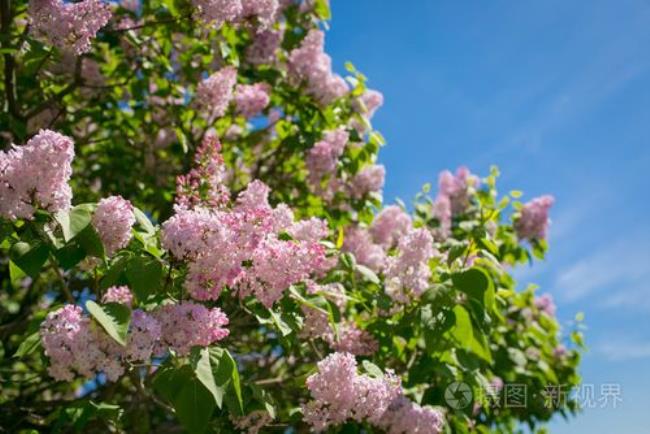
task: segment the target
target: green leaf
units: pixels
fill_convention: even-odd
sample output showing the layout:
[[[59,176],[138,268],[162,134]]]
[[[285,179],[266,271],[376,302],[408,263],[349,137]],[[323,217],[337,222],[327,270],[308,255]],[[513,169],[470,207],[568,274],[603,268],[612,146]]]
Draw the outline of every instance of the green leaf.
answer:
[[[22,269],[19,268],[14,262],[10,260],[9,263],[9,271],[11,284],[13,288],[19,288],[22,280],[27,276]]]
[[[356,264],[356,268],[359,273],[364,277],[364,279],[373,283],[377,284],[381,283],[376,273],[369,268],[365,266],[360,264]]]
[[[208,348],[197,348],[192,349],[192,358],[194,359],[192,364],[196,377],[212,395],[216,405],[220,408],[222,408],[224,389],[218,386],[217,386],[212,368],[210,356],[210,352]]]
[[[375,378],[384,378],[384,374],[383,372],[378,366],[371,362],[367,360],[363,360],[362,364],[366,372],[371,376]]]
[[[239,415],[243,414],[244,408],[239,374],[236,362],[230,353],[226,349],[215,347],[209,348],[210,357],[210,361],[215,381],[217,386],[226,390],[225,397],[228,407],[232,413]]]
[[[137,208],[134,208],[134,213],[136,221],[139,225],[146,233],[151,235],[155,233],[155,228],[154,226],[144,212]]]
[[[88,254],[99,258],[103,258],[105,253],[103,244],[98,234],[95,229],[92,225],[88,225],[87,227],[80,232],[77,236],[75,240],[84,250]]]
[[[463,272],[455,274],[451,277],[455,287],[466,294],[472,299],[477,301],[489,311],[493,310],[495,302],[495,293],[493,284],[491,279],[487,272],[481,268],[475,267]]]
[[[10,252],[10,256],[13,262],[23,271],[28,275],[34,278],[37,277],[40,272],[42,267],[47,260],[49,255],[49,247],[43,243],[38,241],[31,245],[25,242],[18,242],[13,245]]]
[[[127,306],[117,303],[109,303],[100,305],[89,299],[86,303],[86,308],[93,317],[116,342],[123,346],[126,346],[126,340],[131,317],[131,311]]]
[[[37,350],[41,345],[41,341],[39,332],[35,332],[25,338],[24,338],[13,357],[21,358],[30,354]]]
[[[94,208],[92,204],[82,204],[74,207],[68,211],[59,211],[54,216],[55,220],[59,223],[63,233],[64,239],[67,242],[74,238],[80,233],[91,223],[92,217],[92,212]]]
[[[492,357],[485,338],[481,332],[474,327],[469,313],[462,305],[456,305],[453,309],[455,319],[455,323],[451,331],[452,336],[464,350],[469,351],[475,354],[490,363],[492,362]]]
[[[161,285],[161,280],[163,276],[163,268],[161,262],[154,258],[149,256],[140,256],[132,258],[126,265],[125,274],[131,288],[139,301],[145,301],[150,294],[160,289]]]

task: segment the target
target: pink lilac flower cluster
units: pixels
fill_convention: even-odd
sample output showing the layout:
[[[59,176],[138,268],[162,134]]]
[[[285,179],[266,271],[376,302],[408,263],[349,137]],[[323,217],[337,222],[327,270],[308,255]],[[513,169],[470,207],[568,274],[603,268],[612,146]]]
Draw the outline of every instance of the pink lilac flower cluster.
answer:
[[[290,285],[309,279],[313,275],[320,275],[333,266],[333,260],[326,256],[326,248],[319,241],[328,235],[327,223],[315,218],[295,223],[293,213],[284,203],[272,208],[268,200],[270,188],[260,181],[253,181],[238,196],[233,206],[219,209],[208,209],[200,206],[192,209],[177,205],[175,215],[163,224],[161,239],[163,247],[169,250],[175,257],[189,262],[188,273],[185,284],[192,297],[199,300],[212,300],[218,298],[223,288],[227,286],[237,290],[241,298],[254,294],[265,306],[271,306]]]
[[[71,163],[74,156],[74,145],[72,139],[50,130],[41,130],[37,135],[33,137],[23,146],[13,146],[8,152],[0,151],[0,215],[10,219],[23,218],[31,219],[37,207],[52,212],[69,210],[73,193],[68,183],[72,172]]]
[[[350,420],[365,422],[391,433],[428,433],[437,434],[441,432],[443,427],[443,418],[440,413],[430,408],[424,408],[408,400],[403,394],[400,379],[391,371],[387,371],[381,379],[357,373],[357,363],[353,355],[345,352],[337,352],[330,355],[318,363],[318,372],[307,378],[307,386],[313,399],[303,406],[304,419],[316,432],[321,432]]]
[[[282,41],[283,33],[281,30],[266,30],[259,32],[254,36],[252,44],[247,49],[245,55],[246,61],[255,65],[268,64],[272,64],[276,58],[276,52],[280,46]]]
[[[326,175],[330,175],[335,172],[338,160],[343,153],[349,139],[349,134],[344,129],[340,128],[336,130],[325,132],[323,139],[317,142],[310,150],[306,158],[306,164],[309,171],[309,177],[310,183],[314,186],[318,186],[322,178]]]
[[[370,89],[368,89],[360,96],[353,100],[353,109],[360,114],[364,121],[365,122],[361,122],[357,119],[353,119],[351,122],[351,126],[357,130],[361,135],[368,131],[369,122],[372,118],[377,110],[383,105],[384,99],[382,92]]]
[[[424,228],[420,228],[411,231],[401,238],[398,245],[400,254],[388,258],[385,271],[386,281],[386,292],[396,301],[404,303],[408,302],[410,296],[419,297],[429,286],[429,280],[431,273],[429,262],[435,254],[435,250],[433,246],[433,238],[430,232]]]
[[[148,362],[153,355],[162,356],[169,348],[182,355],[187,354],[192,346],[208,346],[226,337],[229,332],[224,326],[228,324],[228,317],[218,308],[209,309],[204,306],[191,303],[182,303],[162,307],[152,313],[147,313],[139,309],[133,310],[126,346],[122,347],[105,333],[101,327],[92,321],[79,306],[67,305],[48,314],[40,329],[40,333],[46,355],[50,358],[49,374],[57,380],[71,381],[76,374],[90,378],[102,371],[110,381],[115,381],[123,375],[129,362]],[[132,300],[132,296],[123,294],[125,288],[118,288],[113,290],[107,301],[121,301]]]
[[[109,257],[118,250],[127,246],[132,237],[131,230],[136,221],[132,204],[120,196],[109,196],[111,197],[101,199],[98,204],[92,218],[92,225],[96,230],[105,248],[106,253]]]
[[[237,85],[234,98],[237,112],[247,118],[250,118],[260,113],[263,109],[267,107],[270,101],[270,88],[268,84],[264,83],[256,83],[251,85]]]
[[[133,295],[130,290],[127,286],[113,286],[108,288],[102,298],[102,303],[117,303],[125,305],[131,308],[133,301]]]
[[[536,239],[545,239],[549,224],[549,211],[554,202],[554,197],[549,195],[545,195],[534,199],[524,205],[520,212],[519,218],[516,219],[514,226],[519,238],[531,240]]]
[[[272,26],[276,19],[276,15],[279,7],[278,0],[193,0],[193,3],[197,10],[199,18],[206,24],[212,24],[219,27],[225,23],[234,23],[246,19],[256,19],[259,27],[263,29]]]
[[[194,160],[195,166],[186,174],[177,177],[176,198],[176,203],[183,208],[187,209],[202,206],[210,208],[217,208],[226,204],[230,198],[230,193],[223,183],[226,175],[223,158],[220,153],[221,145],[216,135],[207,134],[195,154]]]
[[[233,97],[233,89],[237,80],[237,69],[231,66],[227,66],[214,73],[200,83],[197,88],[196,95],[197,102],[200,107],[208,111],[210,116],[220,117],[224,115]]]
[[[382,165],[373,164],[365,167],[358,173],[354,177],[351,182],[350,189],[350,195],[354,198],[360,199],[365,195],[372,192],[378,192],[383,188],[385,177],[385,167]]]
[[[368,267],[374,271],[379,272],[383,270],[386,264],[386,251],[397,245],[397,241],[407,234],[411,229],[412,224],[411,219],[402,209],[397,206],[388,206],[378,214],[369,230],[361,227],[351,227],[346,231],[344,239],[343,250],[354,254],[357,262]]]
[[[75,3],[62,0],[30,0],[28,10],[31,26],[31,32],[37,37],[45,39],[51,44],[65,50],[70,50],[79,55],[90,51],[92,38],[94,39],[98,31],[107,24],[112,15],[110,6],[101,0],[85,0]]]
[[[337,325],[336,333],[329,322],[328,313],[303,305],[304,323],[301,332],[301,337],[308,339],[322,339],[335,351],[347,352],[356,355],[372,355],[378,350],[378,343],[370,333],[357,327],[352,321],[343,321]],[[346,303],[346,297],[342,286],[335,284],[321,285],[313,284],[307,289],[311,293],[318,293],[337,305],[340,311],[344,311]]]
[[[290,75],[297,84],[306,83],[308,92],[318,101],[325,106],[348,93],[348,86],[343,78],[332,72],[331,57],[324,52],[324,33],[320,30],[312,29],[305,37],[299,47],[291,51],[289,55],[289,71]]]
[[[457,170],[455,175],[446,170],[440,173],[439,178],[439,191],[433,207],[434,213],[440,222],[440,228],[437,233],[441,238],[445,238],[449,236],[452,224],[452,217],[466,211],[470,204],[470,199],[471,189],[477,189],[480,185],[480,179],[471,173],[468,168],[461,166]]]
[[[161,329],[161,344],[170,348],[181,355],[187,355],[193,346],[200,346],[204,347],[221,340],[228,336],[229,330],[225,328],[229,321],[227,316],[218,308],[210,309],[200,304],[184,302],[179,304],[165,305],[159,308],[154,314],[155,319],[159,322]]]
[[[554,318],[556,311],[556,306],[553,299],[552,294],[546,293],[538,297],[536,297],[534,303],[537,308],[541,311]]]
[[[216,27],[221,27],[224,23],[236,21],[242,13],[243,9],[241,0],[193,0],[192,3],[197,9],[199,18],[206,24],[212,24]]]
[[[104,372],[110,381],[116,381],[124,372],[124,367],[122,361],[124,351],[122,347],[114,341],[86,316],[78,305],[68,305],[48,314],[40,329],[40,333],[44,349],[51,362],[48,372],[54,379],[70,381],[74,378],[75,372],[90,379],[99,372]]]

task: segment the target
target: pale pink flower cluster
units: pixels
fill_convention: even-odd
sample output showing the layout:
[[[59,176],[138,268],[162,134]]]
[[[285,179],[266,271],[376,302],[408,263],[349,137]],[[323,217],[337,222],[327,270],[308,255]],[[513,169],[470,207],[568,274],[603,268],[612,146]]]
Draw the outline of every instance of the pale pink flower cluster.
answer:
[[[382,165],[373,164],[364,168],[358,173],[354,177],[351,182],[350,189],[350,193],[352,197],[359,199],[368,193],[380,191],[383,187],[385,178],[385,167]]]
[[[342,155],[349,140],[349,133],[342,128],[325,132],[323,139],[317,142],[310,150],[306,158],[306,164],[309,171],[309,180],[312,185],[317,186],[325,175],[332,175],[335,171],[339,157]]]
[[[372,89],[368,89],[360,96],[353,100],[353,107],[365,120],[365,122],[361,122],[357,119],[353,119],[351,122],[352,127],[356,129],[361,134],[367,132],[369,122],[372,118],[377,110],[383,105],[384,99],[383,94],[380,92]]]
[[[102,303],[116,303],[123,304],[131,308],[133,301],[133,295],[130,290],[127,286],[113,286],[108,288],[102,298]]]
[[[72,172],[71,163],[74,156],[74,145],[71,138],[49,130],[41,130],[37,135],[33,137],[23,146],[13,146],[8,152],[0,151],[0,215],[10,219],[23,218],[31,218],[37,207],[51,212],[69,210],[73,193],[68,183]]]
[[[154,314],[155,319],[159,322],[161,329],[161,343],[181,355],[187,355],[193,346],[200,346],[205,347],[223,339],[228,336],[229,330],[225,328],[229,321],[227,316],[218,308],[210,309],[200,304],[184,302],[179,304],[165,305],[159,308]]]
[[[252,85],[243,85],[241,84],[236,86],[234,99],[237,111],[245,117],[250,118],[260,113],[263,109],[267,107],[270,101],[270,88],[268,84],[264,83],[256,83]]]
[[[375,242],[387,248],[394,246],[402,236],[406,235],[412,226],[412,221],[409,215],[397,205],[392,205],[385,208],[377,215],[372,224],[370,231]]]
[[[452,215],[462,214],[470,204],[469,200],[470,192],[470,188],[478,188],[480,184],[479,178],[471,173],[468,168],[461,166],[457,170],[455,175],[448,171],[441,172],[439,178],[439,198],[443,197],[450,201]]]
[[[330,56],[324,52],[324,33],[320,30],[312,29],[305,37],[299,47],[291,51],[289,55],[289,72],[294,81],[298,84],[306,83],[308,92],[318,101],[323,105],[327,105],[346,94],[349,89],[344,79],[338,75],[333,73]]]
[[[520,239],[545,239],[549,224],[549,211],[555,200],[553,196],[545,195],[534,199],[524,205],[521,210],[519,217],[515,222],[514,227]]]
[[[279,7],[278,0],[193,0],[193,3],[197,10],[199,18],[206,24],[212,24],[219,27],[225,23],[234,23],[246,19],[256,19],[261,28],[267,28],[273,25],[276,19],[276,15]]]
[[[357,262],[368,267],[376,272],[382,271],[386,265],[387,258],[386,253],[389,249],[396,246],[398,240],[407,234],[411,230],[412,222],[410,217],[400,207],[392,205],[387,207],[378,214],[369,230],[358,226],[349,228],[345,234],[343,246],[343,250],[354,254]]]
[[[212,24],[218,27],[222,26],[225,22],[234,22],[239,18],[243,10],[241,0],[192,0],[193,5],[197,8],[198,15],[201,20],[207,24]]]
[[[480,187],[480,179],[471,173],[468,168],[461,166],[457,170],[455,175],[447,170],[440,173],[439,178],[439,191],[433,206],[433,211],[440,223],[440,227],[437,232],[437,236],[444,239],[450,235],[452,224],[452,217],[465,212],[470,205],[470,197],[472,190]]]
[[[254,18],[258,21],[260,28],[265,29],[271,27],[275,21],[279,8],[278,0],[241,0],[242,4],[242,11],[241,18],[245,19],[248,18]]]
[[[254,36],[252,44],[247,49],[245,55],[246,61],[254,65],[267,64],[273,64],[276,57],[276,51],[280,46],[282,41],[283,33],[281,30],[266,30],[259,32]]]
[[[163,224],[161,239],[163,244],[175,257],[189,262],[188,273],[185,284],[192,297],[199,300],[210,300],[218,298],[224,286],[235,288],[242,298],[253,295],[267,306],[271,306],[290,285],[309,279],[313,275],[320,275],[333,266],[332,260],[326,257],[326,249],[319,241],[328,235],[327,224],[316,218],[295,223],[293,213],[284,203],[272,208],[268,201],[269,187],[259,181],[253,181],[239,195],[233,207],[209,210],[200,206],[190,210],[181,206],[176,208],[176,214]]]
[[[50,360],[49,375],[58,380],[73,381],[75,373],[90,378],[100,372],[104,373],[110,381],[116,381],[125,371],[124,365],[126,354],[126,349],[110,338],[97,324],[92,322],[79,306],[68,305],[48,314],[40,329],[40,334],[45,352]],[[153,349],[154,339],[149,341],[149,348]]]
[[[224,115],[233,97],[233,89],[237,80],[237,69],[231,66],[227,66],[214,73],[200,83],[197,88],[196,95],[196,99],[199,106],[209,112],[210,116],[220,117]]]
[[[176,203],[183,208],[193,208],[199,206],[203,206],[211,208],[217,208],[226,204],[230,198],[230,193],[223,183],[226,175],[223,158],[220,153],[221,145],[216,135],[207,134],[195,154],[194,159],[195,166],[186,174],[177,177],[176,198]]]
[[[443,427],[443,417],[439,412],[429,408],[423,408],[404,397],[401,387],[401,380],[391,371],[387,371],[382,378],[376,378],[363,374],[358,374],[356,361],[353,355],[345,352],[337,352],[330,355],[318,363],[318,372],[307,378],[307,386],[313,399],[303,406],[304,419],[318,433],[351,420],[365,422],[391,433],[426,433],[439,434]]]
[[[218,308],[209,309],[204,306],[191,303],[183,303],[161,307],[152,313],[147,313],[139,309],[133,311],[125,348],[121,346],[105,333],[101,327],[90,319],[79,306],[67,305],[48,314],[40,329],[40,334],[45,352],[50,360],[49,374],[57,380],[70,381],[74,379],[75,373],[90,378],[101,372],[105,373],[109,381],[115,381],[123,375],[130,362],[148,362],[153,355],[163,356],[169,348],[182,355],[187,354],[192,346],[207,346],[225,338],[229,332],[224,326],[228,324],[228,317]],[[126,298],[122,288],[117,288],[109,298],[118,297],[121,302]]]
[[[62,0],[30,0],[28,10],[31,26],[31,31],[35,36],[46,40],[53,45],[65,50],[71,50],[78,55],[88,52],[91,48],[91,42],[95,37],[98,31],[107,24],[112,15],[109,5],[100,0],[85,0],[75,3]]]
[[[383,247],[379,244],[375,243],[371,234],[366,228],[354,226],[347,229],[345,233],[342,249],[343,251],[352,253],[358,263],[367,267],[376,272],[380,272],[384,268],[386,261],[386,253]]]
[[[554,317],[556,313],[556,306],[553,298],[551,294],[545,293],[540,296],[535,298],[534,303],[537,308],[541,311],[552,317]]]
[[[127,246],[132,237],[132,227],[136,221],[132,204],[120,196],[109,196],[111,197],[101,199],[98,204],[92,218],[92,225],[96,230],[105,248],[106,253],[109,257],[118,250]]]
[[[352,321],[345,321],[338,323],[336,333],[329,322],[328,314],[322,311],[303,306],[304,322],[301,332],[301,337],[308,339],[322,339],[335,351],[347,352],[356,355],[372,355],[378,350],[378,343],[370,333],[357,327]],[[307,289],[311,293],[318,293],[336,304],[341,312],[345,310],[346,298],[342,286],[336,284],[322,285],[313,284]]]
[[[388,258],[385,271],[386,281],[386,292],[396,301],[405,303],[409,300],[409,296],[418,297],[429,287],[429,280],[431,273],[429,262],[435,253],[432,234],[425,228],[420,228],[410,231],[399,240],[398,248],[400,253],[396,256]]]

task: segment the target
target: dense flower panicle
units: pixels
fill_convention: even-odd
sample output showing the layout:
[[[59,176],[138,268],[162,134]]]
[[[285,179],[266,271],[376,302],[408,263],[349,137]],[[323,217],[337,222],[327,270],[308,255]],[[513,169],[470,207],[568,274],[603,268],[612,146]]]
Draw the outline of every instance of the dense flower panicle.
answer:
[[[210,24],[220,28],[224,23],[236,21],[241,15],[243,11],[242,0],[192,0],[193,5],[197,8],[199,18],[206,24]]]
[[[291,51],[289,55],[289,72],[294,81],[298,84],[306,81],[308,92],[323,105],[327,105],[348,92],[348,86],[342,78],[332,72],[331,59],[324,51],[324,32],[313,28],[305,37],[299,47]]]
[[[470,194],[470,188],[478,188],[480,184],[479,178],[471,173],[466,167],[462,166],[457,169],[455,175],[448,171],[441,172],[439,178],[439,197],[445,197],[449,200],[452,214],[455,215],[463,213],[470,204],[469,200]]]
[[[123,304],[127,306],[131,307],[133,302],[133,294],[127,286],[113,286],[108,288],[102,298],[102,303],[116,303]]]
[[[128,336],[126,351],[126,358],[131,361],[148,361],[152,356],[162,336],[161,325],[153,316],[138,309],[132,312],[130,328],[130,332]]]
[[[357,109],[368,119],[372,118],[377,110],[382,106],[384,102],[384,98],[382,93],[376,90],[371,89],[367,89],[356,102]]]
[[[223,206],[230,200],[230,194],[224,183],[226,175],[224,161],[220,152],[221,144],[215,135],[207,134],[196,152],[194,159],[195,165],[187,174],[178,176],[176,182],[176,202],[180,207],[188,209],[200,206],[211,208],[218,208]]]
[[[324,338],[333,350],[343,352],[347,352],[354,355],[367,356],[374,354],[378,349],[378,342],[370,333],[357,327],[354,323],[348,322],[339,323],[338,335],[338,339],[335,335],[332,330],[331,334],[325,336]]]
[[[123,374],[124,370],[121,359],[124,350],[98,327],[91,323],[89,318],[83,315],[83,310],[79,306],[67,305],[48,314],[40,329],[40,333],[44,349],[51,362],[48,372],[54,378],[58,380],[70,381],[74,379],[75,372],[89,378],[100,372],[104,372],[110,381],[115,381]]]
[[[92,218],[92,225],[96,230],[105,248],[107,256],[110,256],[118,250],[127,246],[132,237],[132,227],[136,221],[132,204],[120,196],[112,196],[100,200]]]
[[[8,152],[0,151],[0,215],[10,219],[23,218],[31,218],[37,207],[52,212],[68,210],[71,204],[72,192],[68,183],[72,172],[71,163],[74,156],[74,145],[71,138],[49,130],[41,130],[37,135],[33,137],[23,146],[13,146]]]
[[[243,8],[242,9],[241,18],[256,17],[261,28],[264,29],[272,26],[276,18],[276,14],[278,13],[279,5],[278,0],[241,0]]]
[[[237,85],[234,98],[237,110],[238,113],[242,114],[245,118],[250,118],[260,113],[263,109],[267,107],[270,101],[270,89],[267,83],[256,83],[252,85]]]
[[[230,331],[224,327],[229,323],[227,316],[218,308],[210,309],[202,305],[190,302],[163,306],[154,313],[155,319],[159,322],[161,329],[161,342],[181,355],[187,355],[193,346],[208,346],[227,337]]]
[[[109,5],[100,0],[85,0],[75,3],[58,0],[30,0],[28,9],[31,25],[31,31],[35,36],[46,40],[53,45],[64,50],[70,50],[79,55],[90,51],[92,38],[94,39],[98,31],[107,24],[112,15]]]
[[[360,264],[366,266],[376,272],[381,271],[385,265],[386,261],[386,255],[384,250],[381,245],[375,244],[370,233],[367,229],[360,227],[350,227],[345,233],[342,250],[354,254],[356,261]]]
[[[435,232],[437,238],[445,240],[451,234],[452,222],[452,213],[451,202],[448,196],[439,195],[433,203],[433,214],[438,219],[439,225]]]
[[[536,239],[545,239],[550,221],[549,218],[549,211],[555,200],[553,196],[545,195],[534,199],[524,205],[521,210],[519,218],[513,224],[519,238],[531,240]]]
[[[334,260],[327,257],[325,247],[319,242],[328,233],[326,223],[318,219],[295,222],[293,212],[283,203],[272,209],[268,201],[269,187],[257,180],[250,183],[238,196],[232,208],[209,211],[201,208],[189,210],[178,207],[175,215],[163,224],[161,239],[163,247],[170,250],[176,258],[190,260],[185,285],[192,297],[198,300],[218,299],[223,287],[228,286],[236,289],[241,298],[254,294],[265,306],[271,306],[290,285],[309,279],[312,275],[319,276],[334,265]],[[294,238],[285,239],[283,233]]]
[[[365,195],[372,192],[378,192],[383,188],[385,177],[385,167],[382,165],[373,164],[375,165],[368,166],[362,169],[352,180],[350,187],[350,193],[353,198],[361,198]]]
[[[422,407],[402,396],[397,401],[393,402],[381,423],[381,425],[385,427],[388,434],[440,434],[444,428],[444,417],[441,412],[429,407]]]
[[[265,30],[260,32],[259,32],[254,36],[252,44],[247,49],[245,55],[246,61],[254,65],[269,64],[273,64],[276,58],[276,53],[282,42],[283,32],[280,30]]]
[[[324,176],[335,172],[338,160],[344,151],[349,139],[349,134],[343,128],[332,131],[325,132],[323,139],[315,144],[310,150],[306,158],[306,164],[309,171],[309,179],[312,184],[317,185]]]
[[[386,277],[386,291],[394,300],[403,303],[407,302],[409,298],[408,293],[418,298],[429,286],[429,280],[431,273],[429,262],[435,253],[432,235],[426,228],[413,229],[399,240],[399,256],[389,258],[385,273]]]
[[[237,80],[237,69],[231,66],[227,66],[214,73],[200,83],[197,88],[196,95],[197,102],[200,107],[209,111],[210,116],[220,117],[224,115],[233,97],[233,89]]]
[[[536,307],[541,311],[552,317],[554,317],[556,313],[556,306],[553,299],[552,294],[546,293],[538,297],[536,297],[534,302]]]
[[[394,204],[383,209],[376,217],[370,229],[372,235],[375,242],[387,248],[394,246],[398,240],[410,230],[412,223],[410,216],[399,207]]]
[[[434,409],[422,407],[412,402],[403,396],[400,379],[391,371],[387,371],[381,379],[358,374],[356,361],[351,353],[337,352],[331,354],[318,363],[318,372],[307,378],[307,386],[313,399],[303,406],[304,419],[316,432],[321,432],[350,420],[369,423],[390,433],[400,434],[415,433],[438,434],[442,432],[444,420],[442,414]]]

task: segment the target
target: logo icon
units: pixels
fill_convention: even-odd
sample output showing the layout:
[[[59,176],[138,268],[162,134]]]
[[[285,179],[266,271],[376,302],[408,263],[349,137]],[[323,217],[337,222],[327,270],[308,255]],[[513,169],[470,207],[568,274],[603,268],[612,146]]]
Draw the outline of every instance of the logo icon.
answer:
[[[450,384],[449,384],[445,390],[444,395],[445,400],[449,406],[454,409],[459,410],[464,408],[468,406],[472,401],[473,395],[470,387],[468,384],[461,382],[455,382]]]

